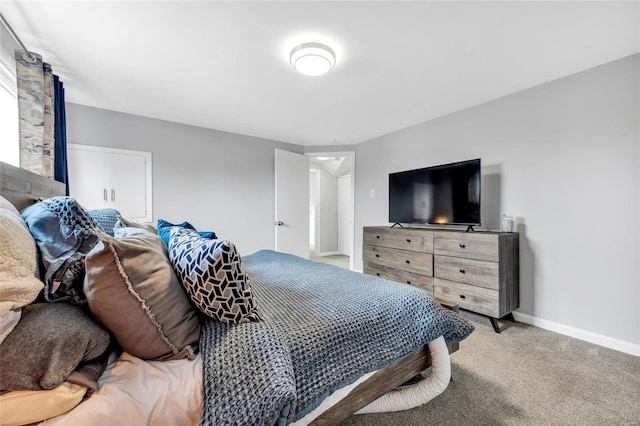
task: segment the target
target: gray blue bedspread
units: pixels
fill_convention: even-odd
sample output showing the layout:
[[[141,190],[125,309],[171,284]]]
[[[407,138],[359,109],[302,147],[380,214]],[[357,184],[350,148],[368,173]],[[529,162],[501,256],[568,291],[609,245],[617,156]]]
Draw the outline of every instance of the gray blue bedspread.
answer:
[[[271,251],[260,251],[243,259],[262,321],[257,323],[231,324],[209,321],[204,324],[200,345],[204,363],[204,403],[201,425],[283,425],[299,419],[317,407],[323,399],[337,389],[351,383],[364,374],[388,366],[442,335],[449,341],[461,341],[474,330],[468,321],[445,309],[420,290],[404,285]]]

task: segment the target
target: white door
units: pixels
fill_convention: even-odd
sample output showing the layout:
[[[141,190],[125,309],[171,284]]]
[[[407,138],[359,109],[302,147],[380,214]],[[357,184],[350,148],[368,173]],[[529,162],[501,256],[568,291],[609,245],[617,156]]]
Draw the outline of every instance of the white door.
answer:
[[[146,159],[144,155],[131,153],[124,154],[118,153],[112,153],[109,159],[109,170],[110,170],[108,182],[109,188],[108,201],[125,217],[141,219],[147,217],[146,190]],[[151,217],[147,218],[150,222]]]
[[[317,255],[316,235],[317,233],[316,227],[318,214],[317,208],[318,186],[319,172],[316,170],[310,170],[310,186],[309,190],[310,204],[309,208],[310,214],[310,234],[309,245],[311,250],[314,255]]]
[[[352,227],[351,180],[351,175],[347,174],[338,178],[338,250],[341,255],[351,256],[351,231]]]
[[[309,259],[309,158],[303,155],[276,149],[275,154],[275,251],[293,254],[305,258]]]
[[[89,150],[79,149],[70,144],[67,151],[68,163],[69,186],[70,196],[76,198],[81,205],[88,209],[97,209],[109,207],[108,203],[109,189],[107,178],[108,174],[107,163],[104,158],[104,153],[94,150]]]

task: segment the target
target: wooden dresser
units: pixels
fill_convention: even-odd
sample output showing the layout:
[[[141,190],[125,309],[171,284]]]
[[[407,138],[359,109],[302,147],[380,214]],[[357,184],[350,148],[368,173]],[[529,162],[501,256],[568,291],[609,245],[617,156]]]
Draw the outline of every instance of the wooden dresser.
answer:
[[[519,305],[519,234],[481,231],[473,232],[411,228],[365,227],[363,235],[363,251],[364,273],[419,287],[440,300],[458,305],[464,309],[488,316],[497,332],[499,328],[496,320],[508,315],[512,318],[511,313]]]
[[[376,227],[365,227],[363,237],[363,251],[364,273],[381,277],[390,280],[416,286],[433,295],[433,232],[429,230],[402,228]]]

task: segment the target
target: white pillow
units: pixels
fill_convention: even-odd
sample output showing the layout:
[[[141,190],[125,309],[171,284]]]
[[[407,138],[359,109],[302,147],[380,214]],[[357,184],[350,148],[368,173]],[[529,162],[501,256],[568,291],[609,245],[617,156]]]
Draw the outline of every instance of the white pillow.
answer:
[[[21,317],[21,309],[13,309],[15,310],[10,310],[5,313],[0,313],[0,344],[4,341],[7,336],[15,327],[19,321]]]
[[[13,426],[26,425],[45,420],[66,413],[78,405],[83,399],[87,391],[87,387],[65,382],[56,388],[50,390],[24,391],[11,391],[0,396],[0,410],[2,414],[0,421],[0,426]]]
[[[37,278],[37,251],[35,242],[28,230],[25,223],[20,214],[10,202],[0,196],[0,255],[0,316],[9,315],[9,311],[19,309],[32,302],[43,288],[44,284]]]

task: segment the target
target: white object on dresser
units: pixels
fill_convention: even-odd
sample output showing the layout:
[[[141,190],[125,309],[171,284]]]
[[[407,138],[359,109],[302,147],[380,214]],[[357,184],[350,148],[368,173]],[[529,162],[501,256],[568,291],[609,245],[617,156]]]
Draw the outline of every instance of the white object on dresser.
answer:
[[[513,215],[506,213],[502,215],[500,225],[500,231],[503,232],[514,232],[514,220]]]

